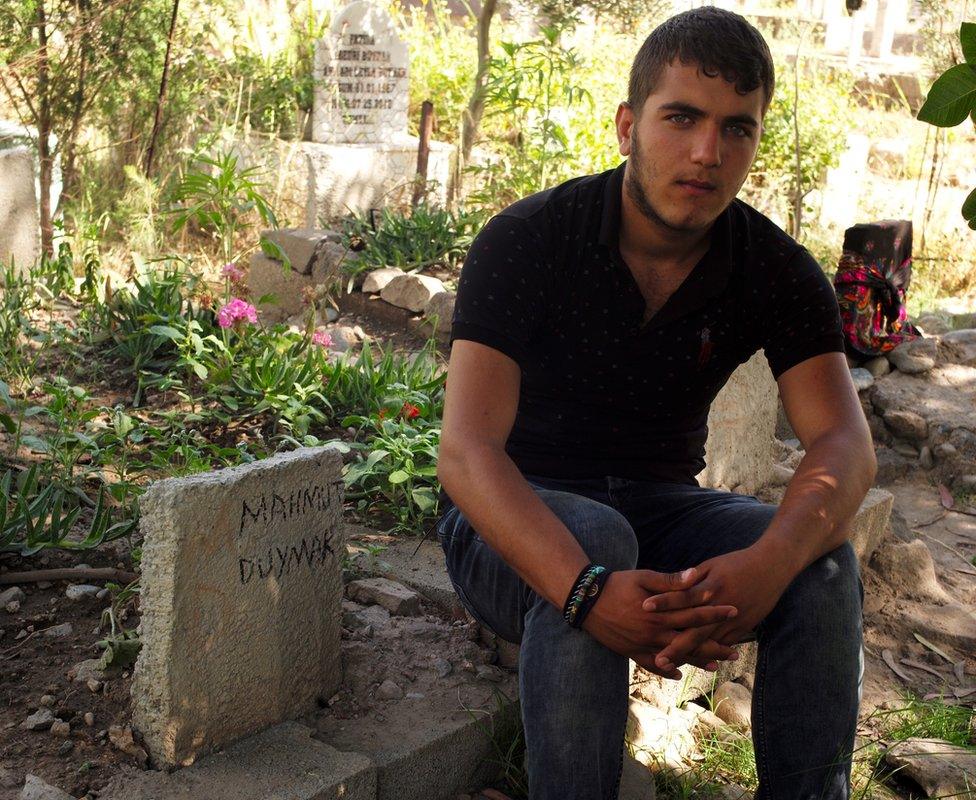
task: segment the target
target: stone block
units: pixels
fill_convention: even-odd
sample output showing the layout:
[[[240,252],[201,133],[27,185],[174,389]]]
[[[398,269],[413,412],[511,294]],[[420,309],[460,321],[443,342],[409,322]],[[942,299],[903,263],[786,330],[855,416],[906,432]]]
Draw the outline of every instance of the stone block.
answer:
[[[893,506],[893,495],[886,490],[874,488],[868,492],[851,524],[850,540],[860,564],[866,564],[880,543],[888,526]]]
[[[337,232],[329,230],[308,228],[284,228],[280,229],[263,231],[261,237],[277,245],[288,258],[293,270],[302,275],[311,275],[316,262],[323,261],[326,257],[323,251],[325,242],[341,245],[341,235]],[[315,248],[320,248],[318,254]]]
[[[128,772],[114,778],[99,794],[100,800],[240,800],[372,800],[376,797],[376,771],[369,759],[358,753],[341,751],[313,738],[313,730],[296,723],[285,723],[234,744],[222,752],[205,757],[192,767],[174,772]]]
[[[341,559],[345,552],[340,521],[343,491],[340,454],[326,447],[297,450],[235,468],[153,483],[141,500],[141,524],[143,533],[142,646],[133,681],[133,721],[158,764],[187,765],[203,753],[312,709],[317,698],[330,695],[340,683]]]
[[[395,267],[387,267],[370,271],[365,278],[361,288],[362,292],[367,293],[380,293],[394,278],[405,274],[403,270]]]
[[[269,323],[281,322],[302,312],[306,307],[302,292],[307,289],[322,290],[330,288],[338,277],[346,250],[340,245],[328,242],[325,246],[320,257],[315,262],[309,275],[302,275],[294,269],[285,269],[283,264],[260,253],[254,253],[250,260],[248,285],[262,318]],[[274,302],[257,303],[261,298],[273,295]]]
[[[40,257],[38,202],[35,191],[34,166],[31,152],[25,147],[0,149],[0,268],[12,263],[18,274],[27,274]]]
[[[765,358],[761,353],[757,353],[747,362],[736,369],[713,403],[708,418],[708,436],[705,455],[706,467],[697,477],[700,485],[751,493],[773,482],[774,436],[777,425],[778,390]]]
[[[434,296],[445,291],[443,283],[439,279],[419,274],[406,274],[393,278],[381,291],[381,298],[392,305],[407,309],[413,312],[421,312],[425,310]]]
[[[392,614],[400,616],[418,616],[421,612],[420,597],[417,593],[400,583],[386,578],[367,578],[350,582],[346,590],[351,599],[363,604],[376,604],[384,608]]]

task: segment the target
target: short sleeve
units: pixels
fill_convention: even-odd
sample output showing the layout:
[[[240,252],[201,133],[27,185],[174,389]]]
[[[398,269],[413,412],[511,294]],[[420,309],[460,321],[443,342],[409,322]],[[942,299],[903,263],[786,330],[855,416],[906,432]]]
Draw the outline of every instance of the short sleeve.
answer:
[[[461,270],[452,324],[451,341],[459,339],[475,341],[498,350],[523,366],[544,315],[547,263],[541,256],[542,249],[522,218],[500,215],[491,219],[474,240]]]
[[[801,248],[772,280],[765,308],[764,351],[774,377],[778,377],[792,367],[812,357],[829,352],[844,352],[844,341],[839,310],[833,287],[820,266],[807,250]]]

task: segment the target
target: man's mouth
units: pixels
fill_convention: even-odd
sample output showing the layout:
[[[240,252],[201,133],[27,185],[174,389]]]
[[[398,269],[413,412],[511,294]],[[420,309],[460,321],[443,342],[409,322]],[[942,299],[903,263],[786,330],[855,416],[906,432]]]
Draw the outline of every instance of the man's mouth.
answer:
[[[697,180],[679,180],[678,184],[687,188],[702,191],[710,191],[716,189],[715,185],[709,182]]]

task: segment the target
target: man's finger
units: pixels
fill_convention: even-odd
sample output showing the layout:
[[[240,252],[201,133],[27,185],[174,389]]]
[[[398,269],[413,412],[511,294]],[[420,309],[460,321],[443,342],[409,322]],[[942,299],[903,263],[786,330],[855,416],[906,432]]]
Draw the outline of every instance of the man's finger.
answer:
[[[697,650],[707,640],[713,637],[714,632],[718,629],[719,625],[711,625],[692,628],[687,629],[674,638],[671,643],[661,650],[655,658],[655,662],[659,668],[666,671],[682,663],[686,662],[689,656]]]
[[[642,588],[652,593],[678,591],[688,589],[704,576],[701,571],[694,568],[690,568],[681,572],[663,573],[650,570],[639,570]]]
[[[683,629],[708,625],[712,625],[725,622],[737,616],[737,609],[732,606],[725,605],[721,606],[702,606],[674,611],[655,612],[648,619],[654,624],[674,629]]]
[[[685,590],[663,592],[652,596],[643,601],[642,608],[647,611],[665,611],[689,608],[706,604],[714,598],[715,590],[710,584],[704,583]]]
[[[677,680],[681,679],[682,673],[676,668],[668,670],[663,670],[658,667],[655,662],[655,654],[650,654],[633,656],[632,660],[647,671],[666,679]]]

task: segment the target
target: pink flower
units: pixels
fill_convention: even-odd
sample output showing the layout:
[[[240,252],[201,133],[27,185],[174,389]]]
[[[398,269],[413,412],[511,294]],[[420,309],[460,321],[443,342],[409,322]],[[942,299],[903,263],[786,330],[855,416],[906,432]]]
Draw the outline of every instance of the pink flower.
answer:
[[[233,284],[242,283],[245,277],[245,272],[233,263],[227,263],[222,269],[222,275],[228,279]]]
[[[311,339],[311,343],[320,347],[327,348],[332,345],[333,341],[329,333],[320,328],[316,330],[312,333]]]
[[[229,328],[235,326],[238,322],[255,323],[258,321],[256,308],[252,305],[238,298],[232,298],[227,304],[220,308],[217,314],[218,324],[223,328]]]

